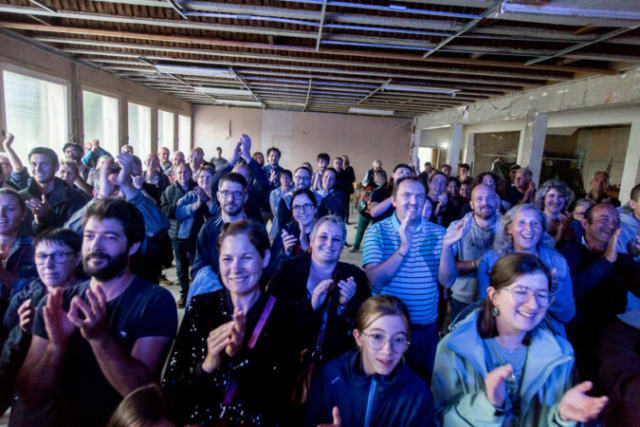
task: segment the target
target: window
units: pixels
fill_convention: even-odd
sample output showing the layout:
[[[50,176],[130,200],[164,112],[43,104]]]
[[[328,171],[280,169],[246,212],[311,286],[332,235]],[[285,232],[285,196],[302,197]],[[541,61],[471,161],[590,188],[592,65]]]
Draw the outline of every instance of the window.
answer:
[[[132,145],[134,149],[134,155],[138,156],[144,164],[145,159],[151,151],[151,108],[133,103],[128,103],[128,144]]]
[[[84,139],[82,143],[96,139],[100,140],[101,147],[103,148],[114,156],[118,154],[119,150],[118,125],[118,99],[101,95],[87,91],[83,91],[84,134]]]
[[[68,120],[67,87],[62,84],[58,84],[12,72],[4,71],[3,75],[6,115],[7,131],[15,136],[14,150],[26,166],[28,162],[27,155],[31,149],[37,146],[46,146],[55,150],[58,155],[62,156],[62,146],[69,141]]]
[[[185,157],[188,158],[189,153],[191,149],[191,118],[187,116],[179,115],[179,142],[178,149],[185,154]]]
[[[163,147],[167,147],[172,153],[174,150],[174,114],[166,111],[158,110],[158,148]]]

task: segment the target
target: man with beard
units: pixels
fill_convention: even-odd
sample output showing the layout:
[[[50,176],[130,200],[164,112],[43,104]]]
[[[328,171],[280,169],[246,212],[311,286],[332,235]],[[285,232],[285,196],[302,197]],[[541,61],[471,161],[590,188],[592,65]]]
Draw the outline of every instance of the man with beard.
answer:
[[[191,277],[195,281],[199,271],[206,267],[210,267],[212,272],[217,276],[219,272],[218,252],[216,246],[221,229],[224,224],[238,220],[247,218],[243,210],[244,205],[248,198],[247,191],[247,181],[242,175],[236,172],[231,172],[222,176],[218,183],[217,197],[221,210],[220,214],[207,220],[198,235],[196,245],[196,254],[191,271]]]
[[[445,287],[452,286],[451,315],[452,321],[468,305],[478,300],[476,277],[477,266],[484,252],[492,248],[496,230],[499,220],[497,210],[499,199],[492,187],[480,183],[473,190],[470,202],[472,210],[461,219],[451,223],[444,238],[440,265],[438,272],[439,282]]]
[[[83,220],[82,258],[85,271],[92,277],[89,281],[66,290],[56,289],[39,305],[33,328],[33,339],[17,380],[18,392],[25,406],[37,408],[54,400],[56,412],[55,421],[43,420],[37,425],[104,426],[122,398],[138,387],[158,380],[164,361],[177,328],[177,314],[173,297],[166,289],[153,285],[134,275],[129,268],[129,258],[138,251],[145,234],[144,218],[137,208],[126,200],[109,198],[100,200],[90,206]]]
[[[62,226],[71,216],[76,211],[85,205],[86,201],[79,191],[70,187],[65,181],[55,176],[59,166],[58,158],[54,151],[45,147],[36,147],[30,151],[28,156],[32,172],[32,178],[28,187],[19,193],[30,209],[30,213],[24,221],[24,230],[25,234],[36,236],[41,232],[49,228]]]
[[[429,384],[433,368],[438,338],[436,322],[438,315],[438,279],[436,274],[440,261],[443,239],[445,232],[444,228],[421,218],[426,197],[426,190],[421,178],[413,176],[400,178],[394,187],[392,198],[395,214],[388,218],[373,224],[366,232],[363,249],[363,264],[374,295],[384,294],[399,297],[406,305],[410,312],[411,322],[411,345],[406,355],[408,365]]]

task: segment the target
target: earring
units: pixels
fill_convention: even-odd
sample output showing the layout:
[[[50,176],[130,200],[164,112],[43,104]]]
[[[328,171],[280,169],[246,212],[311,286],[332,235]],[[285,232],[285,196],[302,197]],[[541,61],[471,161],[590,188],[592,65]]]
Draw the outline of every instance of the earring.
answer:
[[[492,306],[494,307],[491,310],[491,314],[495,317],[499,315],[499,312],[496,306]]]

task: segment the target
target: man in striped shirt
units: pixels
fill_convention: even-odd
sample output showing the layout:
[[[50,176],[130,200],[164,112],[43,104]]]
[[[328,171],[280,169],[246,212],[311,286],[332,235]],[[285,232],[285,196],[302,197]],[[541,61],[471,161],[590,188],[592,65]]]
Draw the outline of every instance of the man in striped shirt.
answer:
[[[421,178],[410,176],[399,179],[392,193],[392,202],[396,210],[394,215],[371,226],[366,233],[363,249],[363,264],[374,294],[386,294],[398,297],[406,304],[410,311],[412,336],[411,345],[406,354],[408,363],[416,373],[429,383],[433,367],[438,339],[436,323],[438,310],[438,272],[445,229],[422,218],[422,213],[426,196],[426,190]]]

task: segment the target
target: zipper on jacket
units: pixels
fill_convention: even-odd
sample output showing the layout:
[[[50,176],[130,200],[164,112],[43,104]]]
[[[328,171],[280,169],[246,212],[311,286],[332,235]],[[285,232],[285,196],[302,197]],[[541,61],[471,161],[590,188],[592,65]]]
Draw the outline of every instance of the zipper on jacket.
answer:
[[[367,404],[364,426],[365,427],[369,427],[372,407],[375,394],[375,389],[377,384],[377,380],[373,379],[369,390]]]

